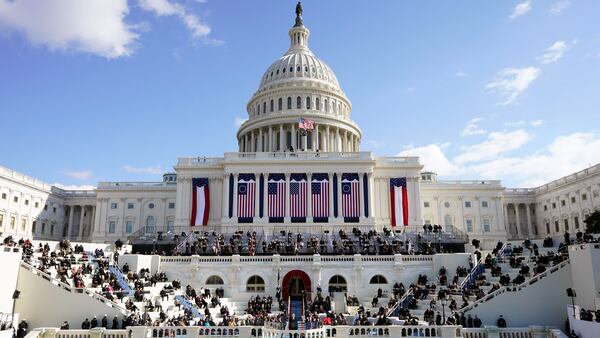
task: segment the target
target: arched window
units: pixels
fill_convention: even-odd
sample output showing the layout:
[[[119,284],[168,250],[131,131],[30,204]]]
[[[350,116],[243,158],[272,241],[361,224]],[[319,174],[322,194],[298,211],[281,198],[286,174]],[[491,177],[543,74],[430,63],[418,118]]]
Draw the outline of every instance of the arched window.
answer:
[[[250,277],[247,283],[247,292],[264,292],[265,290],[265,283],[262,277],[255,275]]]
[[[387,284],[387,280],[384,276],[380,275],[376,275],[371,278],[369,283],[372,284]]]
[[[265,114],[267,109],[266,106],[266,102],[263,102],[263,114]]]
[[[224,282],[222,278],[216,275],[213,275],[208,278],[206,282],[207,285],[220,285],[224,284]]]
[[[325,112],[328,112],[329,108],[328,104],[328,100],[326,99],[325,98],[324,103]]]
[[[301,109],[301,98],[299,95],[297,98],[297,109]]]
[[[146,220],[146,232],[149,233],[154,233],[155,229],[156,221],[154,217],[152,216],[148,216]]]
[[[318,98],[316,98],[316,110],[321,110],[320,101],[320,99]]]
[[[274,100],[270,100],[270,112],[273,112],[274,110]]]
[[[298,65],[296,71],[299,72],[301,71],[301,67],[299,66]]]
[[[311,109],[311,101],[310,97],[306,97],[306,109]]]
[[[278,110],[281,111],[282,109],[282,98],[279,98],[278,101]]]
[[[287,109],[292,109],[292,99],[293,98],[289,97],[287,99]]]
[[[329,279],[329,288],[331,292],[347,292],[347,283],[344,277],[343,277],[339,275],[335,275]]]

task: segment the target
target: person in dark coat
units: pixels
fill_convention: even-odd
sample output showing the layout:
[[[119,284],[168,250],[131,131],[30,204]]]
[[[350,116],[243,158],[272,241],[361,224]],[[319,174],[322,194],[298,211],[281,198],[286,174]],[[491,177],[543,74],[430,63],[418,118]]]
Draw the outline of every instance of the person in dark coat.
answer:
[[[507,325],[506,321],[501,314],[497,321],[497,326],[500,328],[505,328]]]
[[[106,314],[105,314],[102,319],[101,321],[102,325],[103,328],[107,329],[108,327],[108,319]]]
[[[98,321],[96,316],[94,316],[94,317],[91,321],[91,328],[96,328],[98,325]]]
[[[119,321],[117,316],[114,316],[112,323],[112,329],[115,330],[119,329]]]
[[[81,327],[83,330],[87,330],[90,329],[91,325],[91,324],[88,318],[87,317],[84,321],[83,323],[82,321]]]
[[[68,322],[66,321],[64,321],[60,328],[62,330],[69,330],[69,326],[70,327]]]

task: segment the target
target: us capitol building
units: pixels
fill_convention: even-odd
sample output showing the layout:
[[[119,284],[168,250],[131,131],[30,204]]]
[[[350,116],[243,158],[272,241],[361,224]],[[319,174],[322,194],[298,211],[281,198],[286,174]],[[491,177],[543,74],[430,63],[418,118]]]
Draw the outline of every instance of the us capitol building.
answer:
[[[484,242],[494,243],[498,240],[536,238],[582,229],[582,219],[600,207],[600,166],[596,165],[536,188],[528,189],[506,189],[499,180],[439,181],[434,172],[424,172],[418,157],[378,157],[367,151],[360,151],[362,131],[351,118],[352,104],[343,91],[332,69],[309,49],[309,33],[300,16],[288,33],[290,45],[284,55],[269,66],[260,79],[259,87],[247,103],[248,120],[242,124],[237,133],[238,152],[226,152],[223,157],[211,158],[199,156],[179,158],[172,173],[164,174],[162,182],[100,182],[93,191],[74,191],[64,190],[0,166],[0,232],[31,236],[41,239],[65,238],[97,242],[111,242],[138,232],[170,231],[191,226],[230,229],[249,227],[267,233],[286,227],[316,230],[360,227],[381,230],[392,225],[391,179],[403,179],[406,188],[403,215],[396,215],[395,226],[420,227],[424,224],[437,224],[452,227]],[[207,220],[192,220],[193,181],[196,177],[208,182]],[[304,186],[300,213],[290,191],[290,184]],[[277,203],[270,201],[269,184],[283,184]],[[354,182],[350,203],[344,204],[343,182]],[[312,129],[299,129],[299,119],[312,121]],[[251,188],[241,205],[238,192],[247,186]],[[322,182],[323,190],[316,199],[311,188]],[[401,201],[395,201],[397,212]]]
[[[134,272],[144,268],[195,288],[226,287],[222,302],[238,315],[256,294],[273,295],[281,290],[284,301],[298,297],[312,299],[322,289],[330,291],[332,310],[352,317],[360,313],[359,303],[369,309],[372,297],[383,287],[393,316],[411,300],[408,293],[396,300],[387,293],[395,282],[408,286],[424,276],[437,283],[443,269],[458,278],[461,290],[471,286],[480,275],[497,284],[498,278],[473,252],[472,240],[478,239],[485,255],[495,248],[494,256],[510,274],[510,279],[523,273],[528,279],[512,287],[486,285],[482,298],[472,298],[456,311],[481,318],[485,325],[495,325],[498,315],[503,313],[511,325],[527,328],[528,324],[562,326],[567,316],[565,287],[576,288],[580,295],[575,306],[591,310],[600,308],[599,269],[600,247],[584,244],[568,247],[569,258],[555,259],[545,272],[525,273],[504,255],[527,239],[540,248],[540,255],[554,255],[565,232],[576,233],[584,230],[583,219],[600,208],[600,163],[535,188],[519,189],[505,188],[500,180],[440,180],[434,172],[424,171],[418,157],[380,157],[361,149],[362,131],[351,118],[352,107],[332,69],[309,49],[310,30],[303,23],[301,6],[297,7],[295,24],[289,31],[289,49],[267,68],[246,107],[248,118],[236,133],[238,149],[218,157],[180,157],[170,171],[158,182],[99,182],[95,190],[65,190],[4,167],[0,167],[0,237],[29,238],[35,247],[49,242],[53,251],[59,240],[69,239],[91,253],[100,247],[112,256],[116,240],[127,242],[118,265],[110,270],[120,283],[128,283],[119,270],[126,262]],[[9,269],[0,294],[0,313],[14,311],[28,317],[33,327],[55,326],[65,318],[76,328],[82,316],[128,316],[133,313],[120,302],[104,298],[107,292],[96,285],[77,289],[57,281],[30,261],[37,253],[21,262],[21,254],[12,262],[8,247],[0,251],[0,262]],[[237,331],[211,331],[196,327],[188,332],[200,336],[309,337],[386,336],[501,337],[564,337],[543,329],[524,329],[517,334],[438,327],[426,332],[421,327],[375,331],[339,327],[301,333],[269,331],[268,325],[260,330],[240,327]],[[257,247],[274,239],[285,241],[289,233],[306,238],[317,236],[329,251],[345,235],[373,231],[400,242],[407,250],[402,254],[324,252],[300,255],[268,254]],[[259,242],[247,252],[223,256],[185,255],[190,244],[207,233],[235,234],[255,232]],[[39,331],[44,338],[126,338],[124,332],[72,336],[66,331]],[[188,334],[138,327],[127,332],[128,338],[184,336]],[[438,250],[437,254],[412,255],[422,240]],[[537,255],[525,250],[520,258],[537,269]],[[192,303],[175,290],[182,307],[196,314]],[[154,249],[168,242],[177,249],[158,256]],[[144,299],[159,300],[158,289],[150,288]],[[450,310],[432,302],[434,311],[449,316]],[[15,287],[21,290],[12,309],[10,295]],[[427,307],[410,308],[422,320]],[[42,311],[56,306],[57,301],[66,304],[58,311]],[[422,232],[433,224],[439,236]],[[170,297],[168,310],[177,313]]]

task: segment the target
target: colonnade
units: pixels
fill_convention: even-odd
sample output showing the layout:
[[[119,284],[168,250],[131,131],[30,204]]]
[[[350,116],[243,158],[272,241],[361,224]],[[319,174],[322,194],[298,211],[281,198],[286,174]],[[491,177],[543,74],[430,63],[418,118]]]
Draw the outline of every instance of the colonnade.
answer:
[[[541,234],[538,227],[535,215],[535,203],[507,203],[503,206],[507,233],[508,237],[521,238],[526,238],[524,237],[532,238],[537,237]]]
[[[269,173],[255,173],[256,181],[256,191],[254,204],[255,208],[253,221],[260,223],[269,223],[268,200],[268,179]],[[342,195],[342,172],[335,173],[338,181],[333,182],[334,173],[327,173],[329,188],[328,194],[329,202],[328,218],[337,222],[343,222]],[[362,220],[367,217],[373,217],[372,203],[373,199],[372,184],[372,173],[366,173],[367,181],[367,195],[368,201],[365,201],[364,183],[365,173],[358,173],[359,189],[359,219]],[[234,188],[229,190],[229,178],[224,180],[223,193],[223,200],[232,203],[231,208],[232,212],[230,216],[228,207],[222,207],[222,215],[223,219],[235,219],[238,217],[237,210],[237,191],[238,173],[233,173],[233,180]],[[306,219],[306,223],[313,222],[312,197],[312,175],[315,173],[307,173]],[[290,208],[290,177],[292,173],[285,173],[285,184],[286,182],[284,223],[291,223]],[[260,199],[259,186],[262,174],[263,193],[262,200],[263,209],[261,218],[260,208]],[[337,198],[334,199],[334,182],[336,185]],[[230,190],[233,191],[234,196],[229,196]],[[337,218],[334,209],[334,204],[337,209]]]
[[[64,207],[68,210],[67,212],[68,222],[64,225],[63,236],[79,239],[90,236],[92,235],[93,225],[95,219],[96,207],[92,205],[68,205]],[[85,233],[83,229],[87,229]]]
[[[359,136],[347,129],[334,126],[314,124],[314,130],[309,130],[303,135],[298,127],[298,123],[287,123],[285,124],[277,124],[266,127],[259,127],[246,132],[239,137],[238,142],[240,152],[282,152],[291,149],[305,151],[342,152],[358,152],[360,141]]]

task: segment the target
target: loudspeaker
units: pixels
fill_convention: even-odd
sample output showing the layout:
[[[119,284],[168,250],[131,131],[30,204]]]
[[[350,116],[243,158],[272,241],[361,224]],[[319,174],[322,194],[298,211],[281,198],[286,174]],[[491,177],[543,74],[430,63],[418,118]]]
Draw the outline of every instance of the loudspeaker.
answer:
[[[18,299],[20,295],[20,291],[19,290],[15,290],[13,293],[12,299]]]
[[[566,288],[567,296],[570,297],[576,297],[576,293],[574,289],[570,288],[568,288],[567,290]]]

